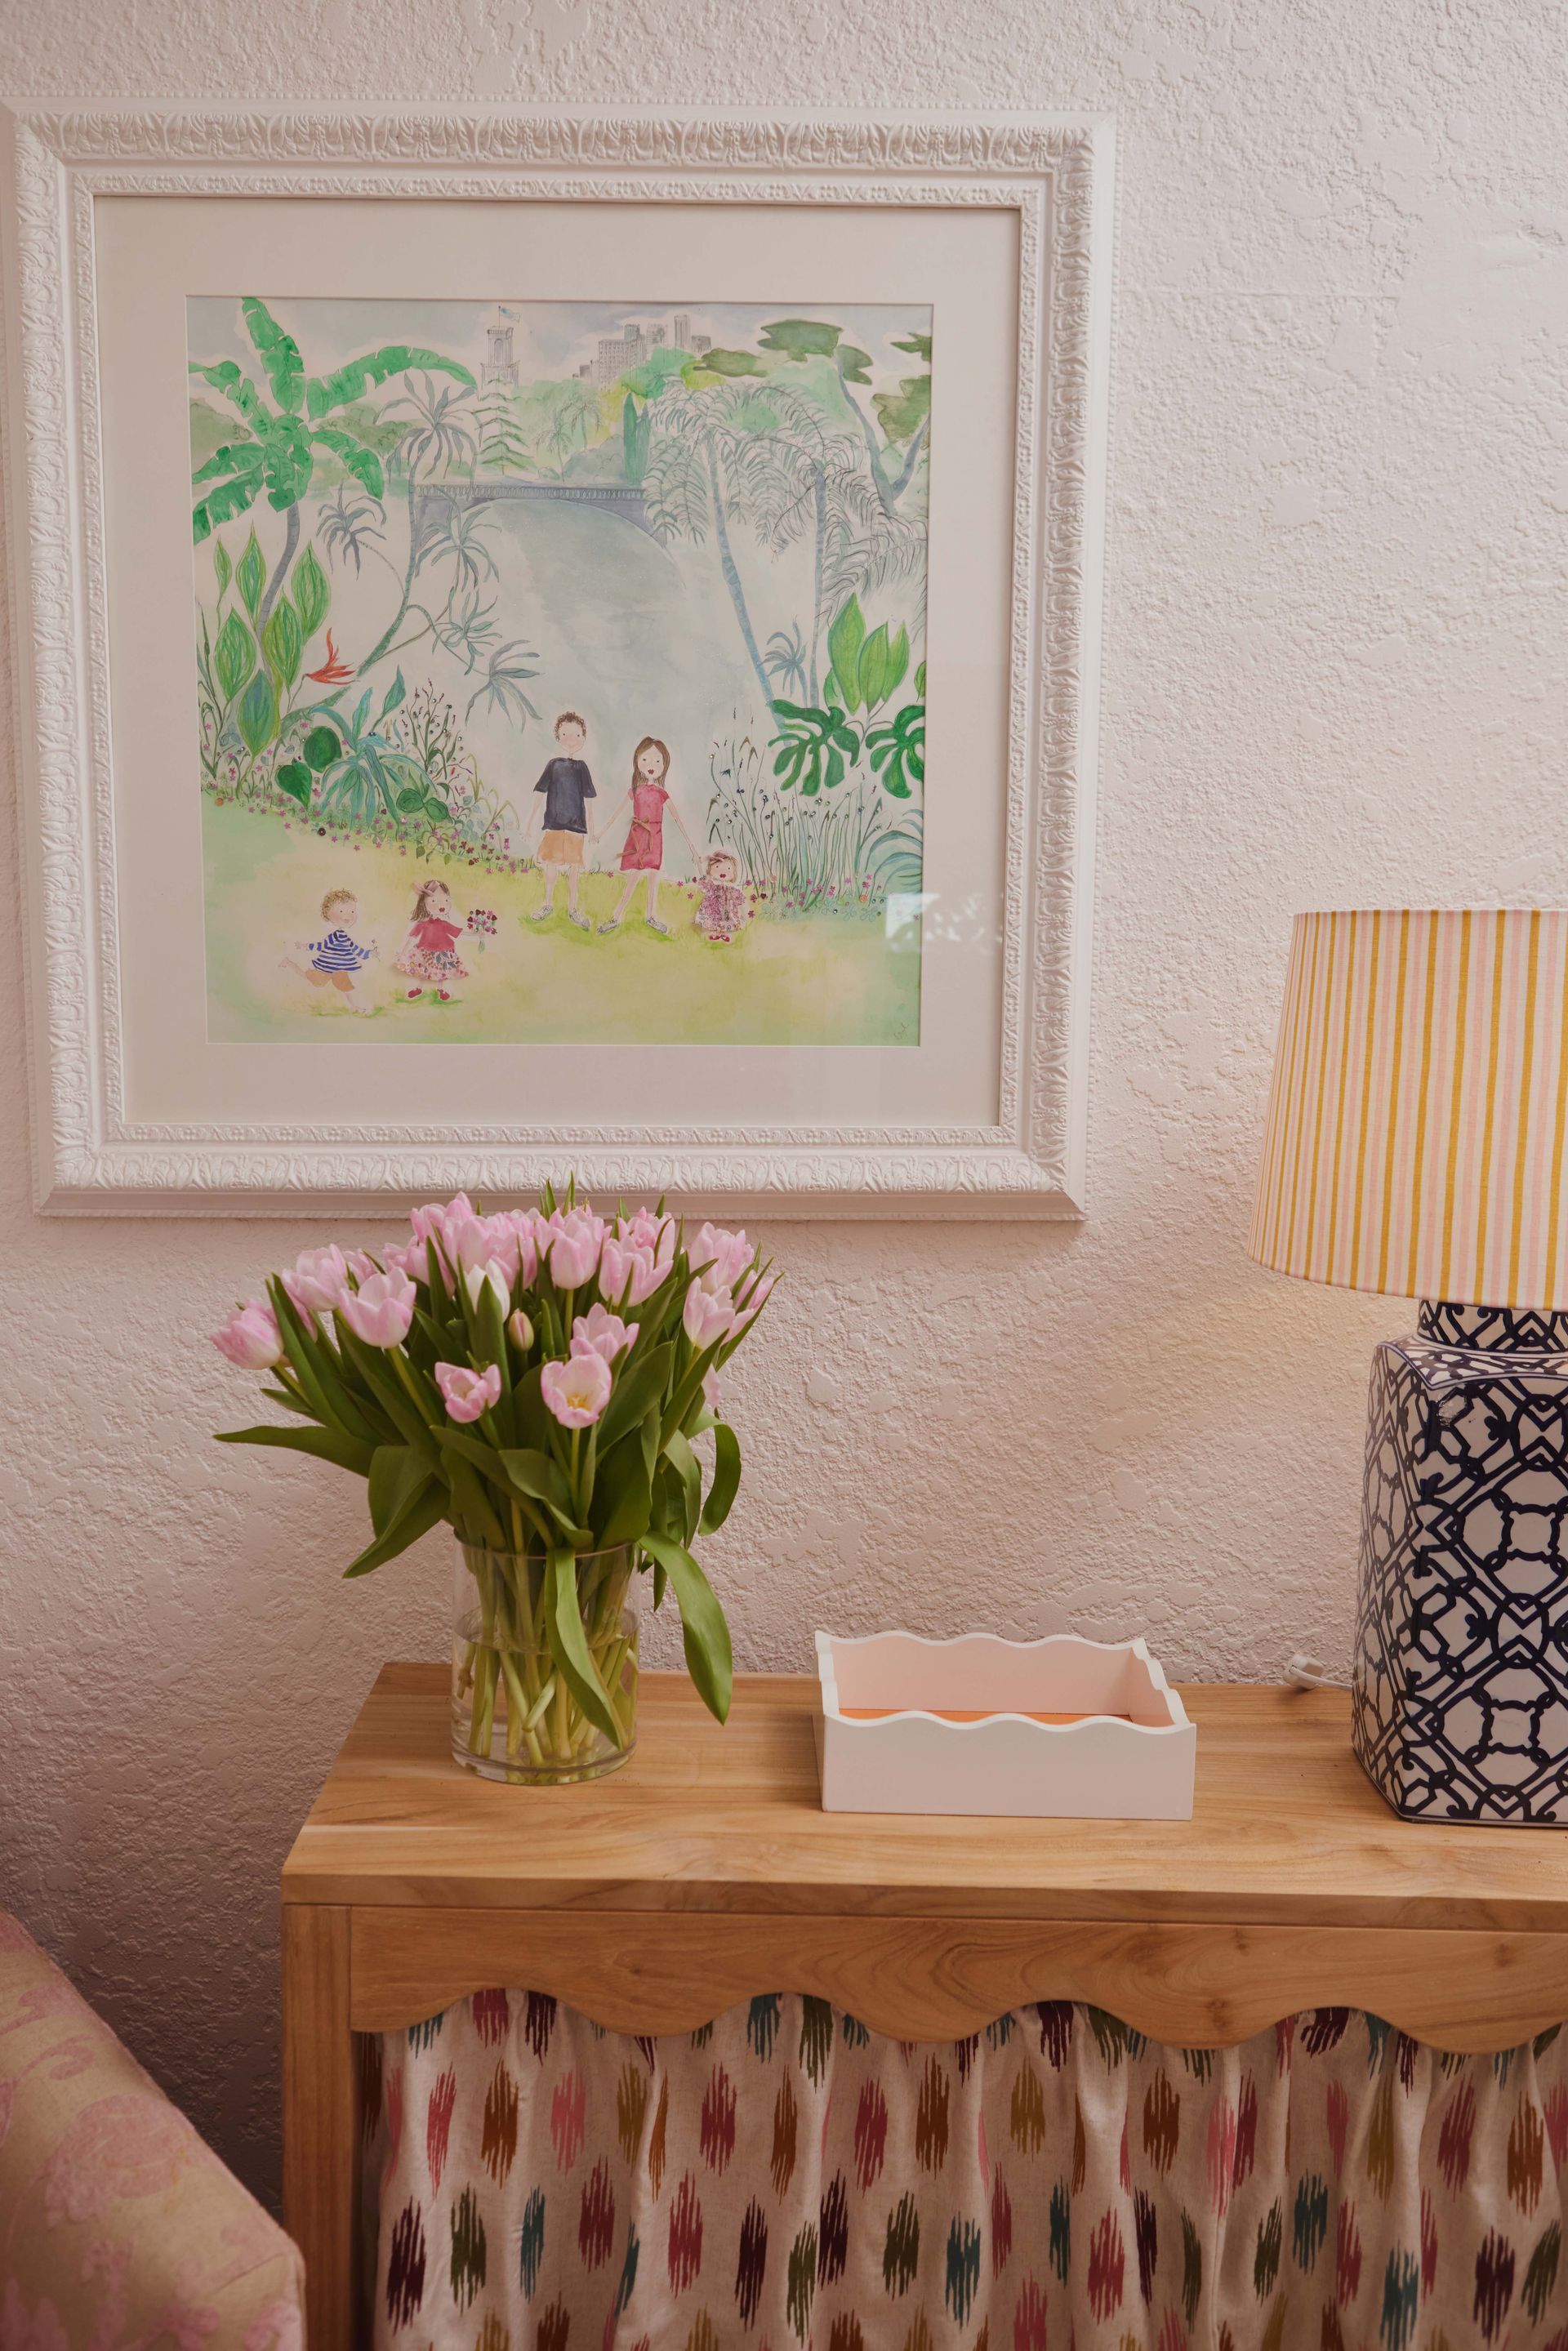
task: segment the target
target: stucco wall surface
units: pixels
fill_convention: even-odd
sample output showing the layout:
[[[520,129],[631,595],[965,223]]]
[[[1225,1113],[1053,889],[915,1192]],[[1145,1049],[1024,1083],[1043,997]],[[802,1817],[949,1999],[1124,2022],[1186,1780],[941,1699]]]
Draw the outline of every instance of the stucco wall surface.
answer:
[[[1093,1021],[1090,1217],[1080,1228],[780,1227],[789,1285],[731,1384],[750,1474],[716,1559],[745,1666],[803,1668],[812,1627],[1148,1631],[1178,1674],[1270,1677],[1299,1644],[1343,1667],[1350,1634],[1364,1374],[1374,1336],[1407,1323],[1406,1307],[1272,1280],[1242,1250],[1290,913],[1311,903],[1564,902],[1563,551],[1568,519],[1568,191],[1562,173],[1562,25],[1552,1],[1040,0],[14,0],[0,15],[0,93],[26,101],[412,99],[1106,109],[1119,121],[1119,269]],[[30,1210],[21,1102],[20,958],[10,923],[0,956],[0,1889],[245,2176],[269,2192],[277,2173],[275,1874],[293,1830],[381,1658],[443,1650],[448,1558],[437,1538],[365,1584],[338,1582],[361,1528],[361,1491],[327,1468],[210,1445],[246,1396],[204,1340],[222,1309],[305,1237],[296,1225],[42,1222]]]

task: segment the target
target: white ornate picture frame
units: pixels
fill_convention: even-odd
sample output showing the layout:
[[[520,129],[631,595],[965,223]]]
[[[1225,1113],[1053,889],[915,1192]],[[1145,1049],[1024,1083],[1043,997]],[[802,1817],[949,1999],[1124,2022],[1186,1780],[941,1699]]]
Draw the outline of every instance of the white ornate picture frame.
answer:
[[[1101,117],[893,117],[253,110],[26,113],[5,118],[7,435],[37,1203],[51,1212],[239,1214],[459,1188],[511,1196],[570,1169],[591,1193],[671,1196],[787,1216],[1082,1215],[1111,266],[1111,126]],[[183,904],[192,864],[156,792],[196,758],[177,726],[155,741],[142,689],[127,684],[125,647],[155,624],[189,670],[189,598],[163,614],[156,582],[173,549],[131,561],[121,516],[138,492],[126,460],[127,273],[169,220],[172,277],[136,298],[161,398],[184,381],[159,343],[183,224],[290,219],[324,253],[323,205],[370,256],[451,204],[479,208],[528,255],[609,217],[657,218],[672,256],[706,224],[757,223],[783,275],[845,221],[883,224],[961,273],[969,227],[1006,278],[1012,371],[990,370],[1005,507],[944,542],[932,503],[932,743],[925,797],[974,796],[954,831],[991,875],[947,930],[954,974],[984,973],[984,1009],[890,1078],[831,1047],[727,1052],[706,1080],[695,1049],[566,1061],[560,1045],[425,1048],[208,1043],[175,960],[162,997],[145,980],[154,939],[200,936],[201,912]],[[943,659],[937,594],[953,612],[988,596],[1001,616],[994,672]],[[943,392],[940,299],[930,398],[939,452]],[[996,754],[967,758],[995,707]],[[925,985],[939,1030],[939,963]],[[184,281],[187,297],[236,289]]]

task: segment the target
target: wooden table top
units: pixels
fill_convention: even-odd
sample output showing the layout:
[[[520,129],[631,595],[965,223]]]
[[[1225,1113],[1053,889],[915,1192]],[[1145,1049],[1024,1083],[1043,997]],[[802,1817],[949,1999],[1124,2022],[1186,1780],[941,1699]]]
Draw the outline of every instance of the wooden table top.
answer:
[[[1347,1693],[1230,1685],[1186,1685],[1181,1694],[1198,1728],[1196,1807],[1191,1823],[1041,1822],[825,1813],[821,1810],[812,1724],[819,1691],[814,1677],[737,1676],[729,1725],[714,1724],[683,1675],[647,1673],[642,1680],[638,1750],[626,1768],[594,1784],[538,1792],[485,1782],[450,1761],[446,1667],[395,1663],[384,1667],[285,1865],[285,1903],[556,1909],[666,1910],[1235,1922],[1568,1932],[1568,1844],[1556,1833],[1405,1823],[1389,1812],[1353,1760]]]

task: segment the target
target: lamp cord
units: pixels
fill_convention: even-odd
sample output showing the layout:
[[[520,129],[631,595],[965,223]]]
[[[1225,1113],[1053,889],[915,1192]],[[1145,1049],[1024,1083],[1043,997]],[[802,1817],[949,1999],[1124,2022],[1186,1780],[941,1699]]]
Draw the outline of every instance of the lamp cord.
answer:
[[[1282,1676],[1284,1686],[1296,1689],[1348,1688],[1349,1683],[1327,1674],[1320,1662],[1303,1651],[1297,1651],[1287,1660]]]

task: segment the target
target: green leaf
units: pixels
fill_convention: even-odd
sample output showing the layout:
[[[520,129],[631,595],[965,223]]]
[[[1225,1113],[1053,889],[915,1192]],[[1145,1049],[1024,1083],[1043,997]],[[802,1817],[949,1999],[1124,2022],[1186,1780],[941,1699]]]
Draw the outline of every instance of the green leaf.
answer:
[[[869,711],[874,709],[887,696],[890,664],[887,627],[883,622],[869,632],[861,649],[857,673],[858,695]]]
[[[309,438],[297,420],[287,415],[277,418],[265,447],[267,489],[270,505],[280,513],[298,504],[309,486],[313,465]]]
[[[901,379],[897,393],[883,392],[873,393],[872,405],[883,433],[891,444],[906,444],[929,419],[932,379],[929,373]]]
[[[857,597],[852,594],[833,622],[829,632],[828,646],[834,681],[845,709],[852,712],[860,706],[861,694],[859,680],[861,653],[865,635],[864,619]]]
[[[839,344],[842,331],[841,327],[825,322],[798,319],[789,319],[769,323],[761,329],[758,345],[763,350],[781,352],[793,360],[801,361],[811,356],[831,356]]]
[[[261,486],[262,474],[258,471],[236,475],[220,484],[193,508],[193,539],[197,545],[212,532],[247,510],[254,503]]]
[[[649,1524],[652,1500],[650,1478],[640,1433],[624,1439],[607,1458],[601,1458],[594,1490],[595,1542],[601,1550],[639,1541]]]
[[[475,388],[475,377],[459,362],[421,347],[392,343],[350,361],[328,377],[308,380],[306,389],[306,409],[312,423],[363,397],[368,388],[384,383],[391,377],[414,369],[445,372],[468,388]]]
[[[232,564],[223,541],[219,538],[214,540],[213,555],[214,571],[218,583],[218,591],[220,603],[232,580]]]
[[[507,1477],[521,1494],[546,1502],[567,1524],[576,1521],[570,1490],[566,1476],[556,1462],[544,1453],[531,1448],[512,1449],[502,1449],[497,1457]]]
[[[914,683],[915,694],[921,700],[925,699],[926,692],[926,664],[924,658],[916,668]]]
[[[407,1445],[421,1453],[433,1471],[440,1468],[440,1455],[432,1417],[442,1411],[433,1388],[427,1390],[428,1402],[423,1411],[412,1398],[385,1351],[362,1343],[344,1323],[339,1322],[339,1339],[346,1366],[360,1379],[372,1405]],[[354,1409],[362,1409],[364,1398],[355,1398]],[[377,1443],[385,1441],[385,1431],[377,1431]]]
[[[286,413],[298,414],[302,404],[304,383],[303,361],[297,342],[279,326],[258,298],[247,297],[242,298],[242,308],[255,350],[263,365],[275,399]]]
[[[766,369],[753,353],[727,348],[716,348],[695,357],[683,371],[688,382],[700,386],[706,381],[764,375]]]
[[[302,755],[307,765],[316,773],[320,774],[339,758],[341,747],[338,736],[329,727],[319,726],[306,734],[301,746]]]
[[[362,1423],[356,1428],[340,1408],[340,1384],[322,1363],[320,1349],[285,1290],[279,1277],[269,1277],[267,1287],[285,1350],[304,1395],[317,1418],[325,1426],[355,1438],[369,1436]]]
[[[298,674],[303,650],[303,637],[299,617],[287,594],[278,596],[262,632],[263,653],[276,678],[285,686],[291,686]]]
[[[259,1426],[234,1431],[215,1433],[217,1441],[233,1444],[246,1444],[291,1449],[319,1458],[363,1476],[371,1475],[374,1455],[371,1447],[338,1430],[325,1427],[290,1428],[273,1426]]]
[[[383,701],[377,724],[379,727],[402,704],[405,698],[406,689],[403,674],[400,666]]]
[[[720,1422],[715,1426],[715,1475],[700,1520],[700,1531],[705,1533],[716,1531],[727,1517],[739,1484],[742,1468],[741,1452],[736,1432],[727,1424]]]
[[[226,700],[232,702],[256,666],[256,641],[237,611],[231,610],[225,620],[214,647],[214,669]]]
[[[277,700],[271,678],[264,670],[257,670],[251,678],[240,700],[236,716],[241,736],[252,756],[259,754],[273,738],[277,727]]]
[[[294,570],[291,584],[291,591],[303,639],[308,642],[323,623],[330,601],[329,580],[313,549],[308,545]]]
[[[233,360],[214,363],[189,362],[188,371],[221,392],[258,435],[265,433],[273,422],[255,385]]]
[[[254,622],[266,583],[267,567],[253,528],[234,577]]]
[[[280,764],[274,771],[274,783],[281,790],[293,799],[304,809],[308,810],[312,792],[312,777],[310,768],[301,761],[290,761]]]
[[[580,1709],[620,1748],[625,1737],[596,1668],[581,1621],[577,1587],[576,1561],[570,1551],[559,1550],[549,1552],[545,1584],[546,1614],[552,1655]]]
[[[323,425],[316,425],[309,435],[313,442],[329,448],[371,496],[380,503],[384,496],[384,478],[379,456],[348,432]]]
[[[616,1378],[611,1399],[599,1424],[599,1448],[602,1455],[647,1414],[651,1405],[663,1400],[674,1361],[674,1345],[667,1341],[643,1353],[633,1355]]]
[[[345,1579],[356,1578],[372,1571],[407,1548],[446,1516],[450,1501],[446,1488],[438,1480],[434,1479],[343,1573]]]
[[[679,1477],[683,1492],[684,1537],[688,1541],[695,1535],[701,1509],[702,1481],[700,1467],[689,1443],[680,1430],[671,1432],[664,1446],[664,1455]]]
[[[643,1547],[667,1575],[674,1591],[682,1619],[685,1653],[693,1681],[708,1709],[722,1723],[727,1718],[732,1696],[733,1665],[730,1637],[723,1611],[700,1566],[682,1544],[651,1533],[643,1538]]]
[[[517,1435],[528,1447],[541,1452],[546,1451],[550,1440],[550,1430],[558,1426],[543,1403],[541,1389],[542,1364],[537,1364],[515,1384],[513,1395],[513,1416]]]
[[[432,1473],[427,1460],[410,1446],[383,1445],[375,1448],[369,1468],[368,1501],[375,1535],[382,1536],[417,1498]]]

